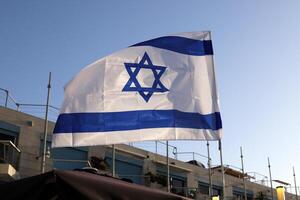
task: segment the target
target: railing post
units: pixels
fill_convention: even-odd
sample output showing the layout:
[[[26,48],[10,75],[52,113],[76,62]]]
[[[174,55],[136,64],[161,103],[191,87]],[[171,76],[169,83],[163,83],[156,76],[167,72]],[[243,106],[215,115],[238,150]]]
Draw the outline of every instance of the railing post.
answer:
[[[294,182],[295,188],[296,200],[298,200],[298,196],[297,187],[296,179],[295,170],[293,166],[293,172]],[[291,188],[291,190],[292,190],[292,189]]]
[[[211,199],[213,195],[212,179],[211,163],[210,152],[209,146],[209,142],[207,140],[207,152],[208,164],[207,162],[208,167],[209,171],[208,169],[209,177],[209,199]]]
[[[5,107],[7,107],[8,101],[9,91],[7,90],[5,90],[6,94],[5,103]]]
[[[219,141],[219,146],[220,160],[221,166],[222,180],[222,184],[223,194],[222,199],[225,200],[227,199],[226,187],[225,178],[225,174],[223,162],[222,143],[220,139]]]
[[[170,173],[169,158],[169,150],[168,139],[166,142],[166,160],[167,174],[167,192],[170,192]]]
[[[44,136],[43,147],[43,151],[41,163],[41,173],[44,173],[45,171],[46,159],[46,155],[47,139],[48,123],[48,116],[49,102],[51,86],[51,71],[49,74],[49,81],[47,86],[48,90],[47,95],[46,112],[45,112],[44,129]]]
[[[115,167],[116,163],[116,151],[114,143],[112,146],[112,176],[115,177],[116,176],[115,172],[116,174],[116,165]]]
[[[274,200],[273,189],[272,180],[271,169],[270,160],[268,156],[268,161],[269,175],[271,190],[271,199]]]
[[[245,174],[244,169],[243,154],[242,147],[240,147],[240,152],[241,162],[243,177],[243,183],[244,195],[244,199],[247,200],[247,194],[246,187]]]

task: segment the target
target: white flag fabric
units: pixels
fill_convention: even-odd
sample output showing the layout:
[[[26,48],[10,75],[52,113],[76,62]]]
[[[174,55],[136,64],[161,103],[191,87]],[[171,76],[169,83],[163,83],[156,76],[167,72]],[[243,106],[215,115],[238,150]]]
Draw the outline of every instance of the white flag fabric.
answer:
[[[222,124],[219,109],[213,61],[213,52],[210,32],[190,32],[161,37],[136,44],[105,57],[89,65],[79,72],[65,87],[65,97],[53,134],[52,147],[60,147],[104,145],[139,141],[156,140],[220,140],[222,133]]]

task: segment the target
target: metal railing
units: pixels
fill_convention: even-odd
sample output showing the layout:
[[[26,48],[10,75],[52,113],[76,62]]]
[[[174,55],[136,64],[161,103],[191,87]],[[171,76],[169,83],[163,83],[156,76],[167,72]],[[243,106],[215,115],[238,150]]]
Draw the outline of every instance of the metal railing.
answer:
[[[268,176],[267,176],[263,174],[261,174],[257,172],[248,172],[246,173],[252,177],[254,178],[251,180],[250,181],[255,183],[263,185],[268,187],[269,186],[268,182],[269,184],[269,180]]]
[[[166,156],[166,142],[158,141],[145,141],[143,142],[131,142],[127,145],[137,148],[138,148],[154,153]],[[169,144],[168,146],[169,150],[172,154],[169,154],[169,157],[172,158],[177,159],[176,156],[178,149],[177,151],[177,147]]]
[[[1,88],[0,89],[1,95],[2,97],[4,93],[4,98],[0,98],[5,100],[2,103],[1,101],[1,105],[3,105],[5,107],[13,107],[13,108],[18,110],[19,108],[19,106],[15,99],[14,99],[8,90]]]
[[[206,165],[208,161],[208,157],[198,153],[194,152],[176,152],[175,157],[177,159],[178,159],[186,161],[191,161],[189,160],[197,161],[205,166],[205,163]],[[181,157],[184,156],[185,156],[185,158]]]
[[[44,118],[45,116],[46,104],[37,104],[21,103],[15,100],[15,99],[8,90],[4,89],[5,88],[0,88],[0,105],[5,107],[6,108],[14,109],[15,110],[24,112],[40,118]],[[59,108],[55,107],[56,106],[49,105],[49,120],[54,121],[56,121],[57,118],[59,113]]]
[[[19,163],[21,151],[9,140],[0,140],[0,163],[4,163],[12,165],[17,171],[19,167]]]

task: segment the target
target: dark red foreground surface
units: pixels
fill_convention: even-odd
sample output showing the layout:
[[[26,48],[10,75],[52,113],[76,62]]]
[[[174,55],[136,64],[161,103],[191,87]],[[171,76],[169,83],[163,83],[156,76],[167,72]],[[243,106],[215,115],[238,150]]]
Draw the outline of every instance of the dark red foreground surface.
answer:
[[[135,184],[129,183],[113,178],[90,173],[82,171],[52,171],[47,173],[8,183],[4,184],[0,184],[0,194],[1,200],[27,200],[31,199],[46,200],[64,200],[71,199],[112,200],[181,200],[185,198],[161,191],[152,189]]]

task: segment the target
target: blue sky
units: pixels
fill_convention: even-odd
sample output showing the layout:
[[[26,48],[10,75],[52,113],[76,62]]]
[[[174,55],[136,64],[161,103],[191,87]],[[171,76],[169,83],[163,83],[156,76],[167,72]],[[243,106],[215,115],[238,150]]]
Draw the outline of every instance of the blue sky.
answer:
[[[55,1],[28,1],[0,0],[0,87],[10,90],[18,101],[25,103],[43,103],[46,99],[46,87],[49,71],[53,73],[51,104],[59,108],[63,99],[63,86],[81,69],[86,65],[113,52],[135,43],[159,36],[180,32],[210,30],[212,33],[218,84],[224,128],[224,162],[240,167],[239,154],[239,147],[243,145],[246,171],[256,171],[267,175],[267,156],[271,158],[273,178],[292,182],[292,166],[294,165],[300,177],[300,162],[296,155],[300,152],[300,137],[300,47],[300,1],[296,0],[259,0],[245,1],[235,0],[219,1],[215,0],[167,1],[81,1],[77,0]],[[198,151],[205,155],[205,143],[195,142],[172,142],[184,151]],[[212,151],[214,164],[218,162],[218,152]],[[212,144],[212,148],[216,149],[216,144]]]

